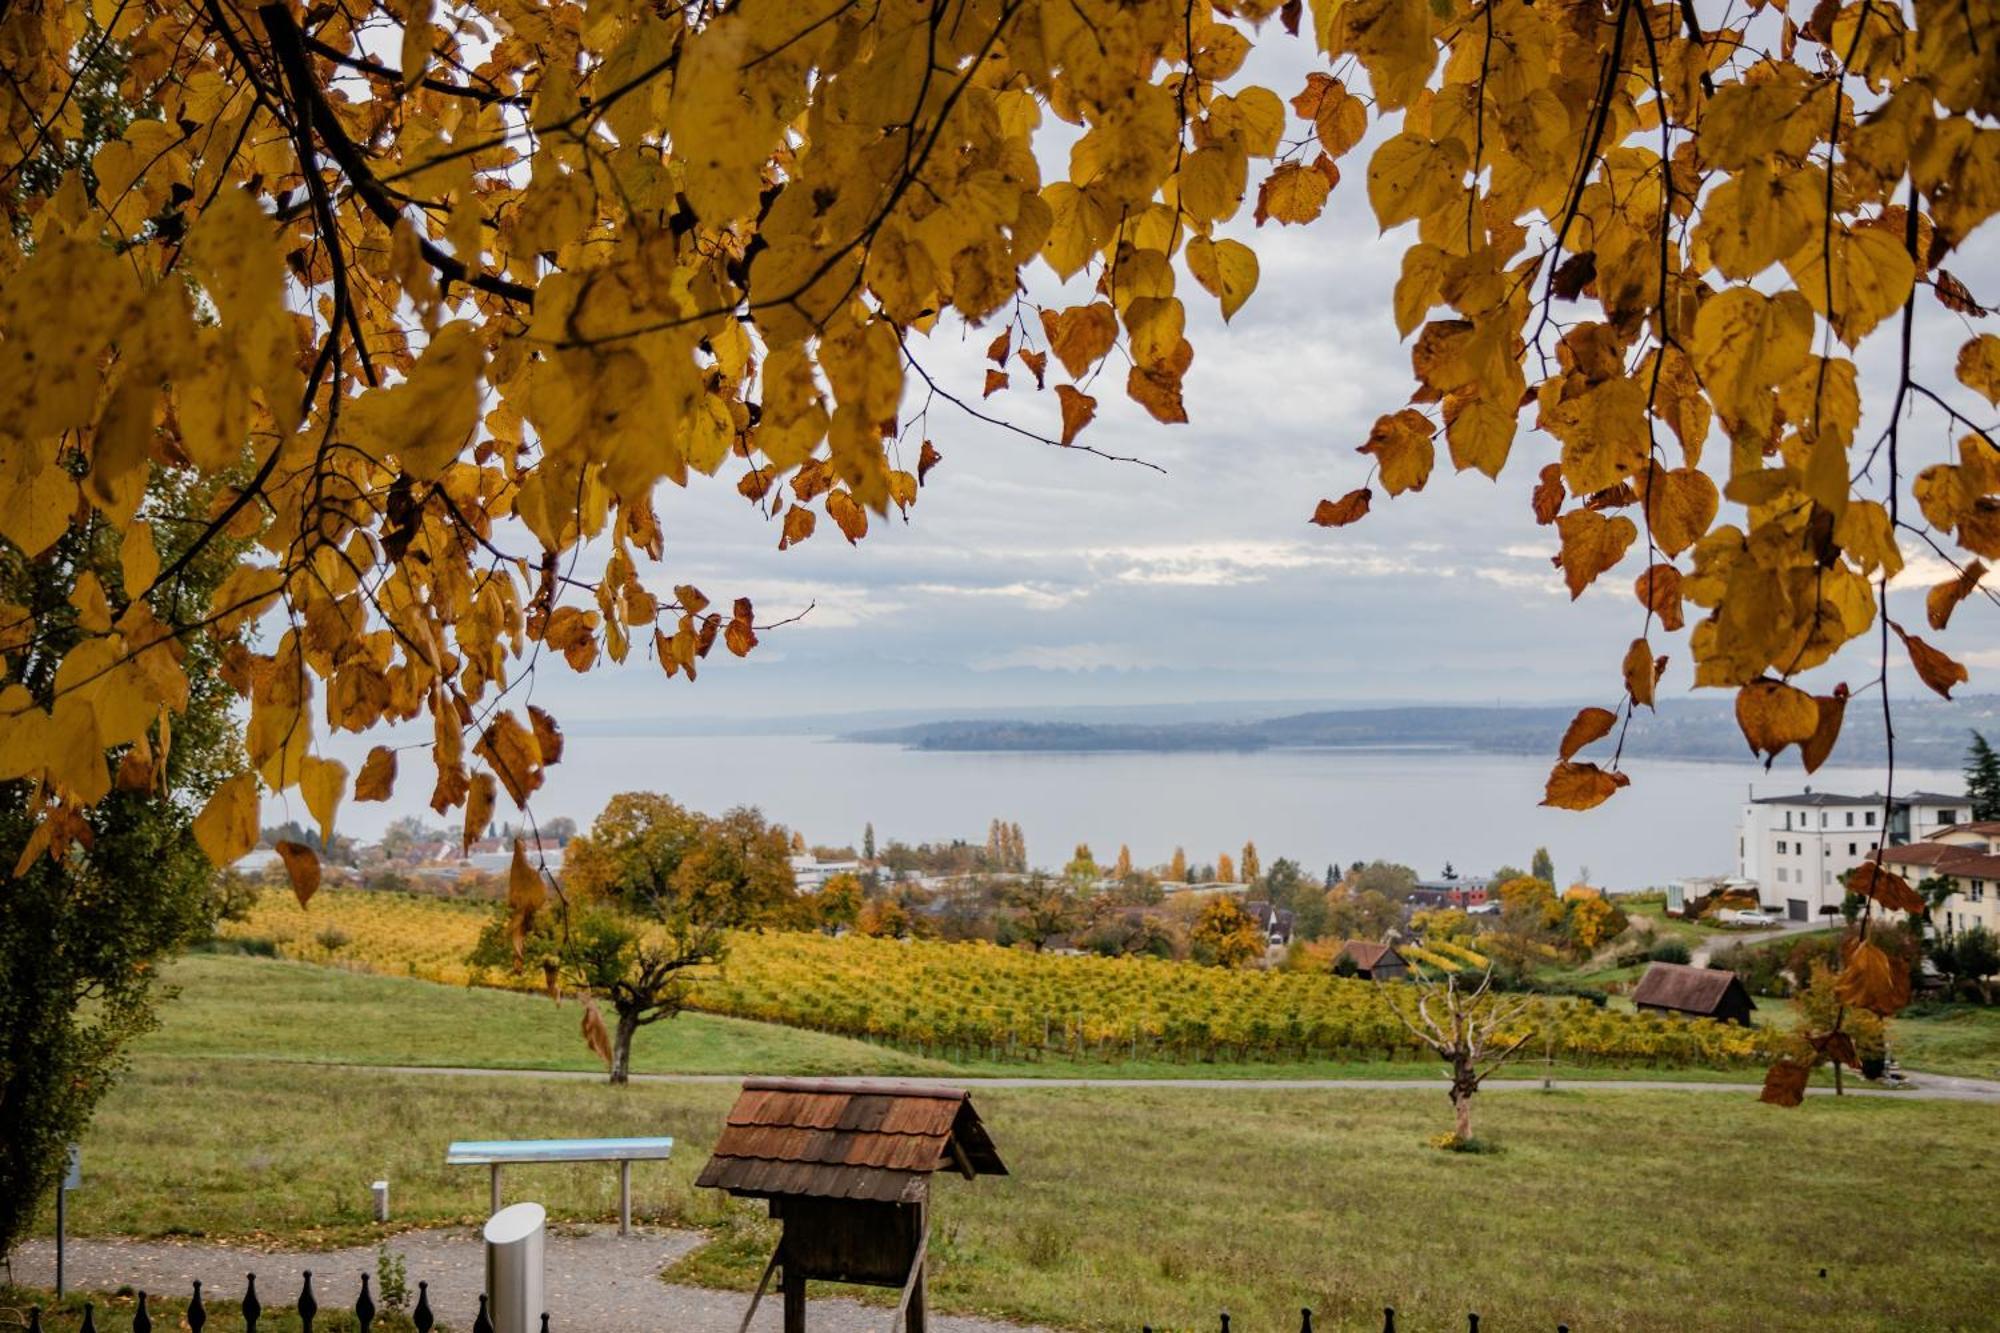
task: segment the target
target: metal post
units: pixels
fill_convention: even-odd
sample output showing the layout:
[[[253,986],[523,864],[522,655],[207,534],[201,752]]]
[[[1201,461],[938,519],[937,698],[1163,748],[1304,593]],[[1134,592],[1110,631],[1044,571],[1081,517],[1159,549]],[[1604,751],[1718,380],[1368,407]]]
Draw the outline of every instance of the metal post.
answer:
[[[373,1210],[375,1222],[382,1223],[389,1221],[389,1182],[385,1180],[378,1180],[373,1182],[371,1189],[373,1197]]]
[[[546,1214],[541,1204],[519,1203],[495,1213],[484,1227],[487,1309],[495,1333],[536,1333],[538,1317],[545,1309],[545,1248]]]
[[[501,1207],[501,1187],[500,1183],[501,1171],[501,1164],[495,1161],[490,1168],[490,1196],[489,1215],[499,1212]]]
[[[619,1233],[621,1237],[629,1235],[631,1214],[630,1181],[631,1163],[629,1159],[619,1161]]]

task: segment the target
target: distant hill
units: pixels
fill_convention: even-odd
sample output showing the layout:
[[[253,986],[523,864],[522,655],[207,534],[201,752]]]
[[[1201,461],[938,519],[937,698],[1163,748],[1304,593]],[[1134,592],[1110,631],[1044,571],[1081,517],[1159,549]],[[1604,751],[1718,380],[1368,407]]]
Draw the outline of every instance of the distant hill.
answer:
[[[852,732],[846,739],[938,751],[1152,752],[1251,751],[1285,748],[1428,748],[1508,754],[1549,754],[1577,707],[1573,705],[1419,706],[1314,710],[1265,719],[1141,723],[975,719],[945,720]],[[1653,758],[1738,761],[1748,754],[1728,698],[1664,701],[1657,714],[1642,710],[1631,724],[1626,749]],[[1909,700],[1895,703],[1896,756],[1900,765],[1947,769],[1961,766],[1970,730],[1986,731],[2000,743],[2000,696],[1986,695],[1949,701]],[[1880,764],[1884,757],[1878,705],[1864,698],[1851,703],[1837,760],[1852,764]]]

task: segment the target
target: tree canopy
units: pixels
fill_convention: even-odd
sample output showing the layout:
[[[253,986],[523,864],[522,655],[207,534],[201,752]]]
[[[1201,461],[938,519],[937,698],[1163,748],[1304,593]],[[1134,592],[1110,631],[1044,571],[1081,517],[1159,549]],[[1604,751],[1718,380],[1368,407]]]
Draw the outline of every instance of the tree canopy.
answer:
[[[1238,317],[1261,272],[1241,225],[1310,223],[1349,174],[1378,225],[1408,238],[1390,314],[1410,345],[1415,392],[1359,441],[1370,477],[1310,515],[1333,528],[1425,487],[1439,459],[1509,483],[1494,502],[1532,505],[1573,599],[1631,560],[1636,634],[1612,664],[1617,706],[1583,709],[1560,742],[1547,803],[1589,809],[1629,783],[1617,741],[1607,762],[1579,758],[1652,703],[1671,660],[1687,659],[1695,685],[1731,689],[1749,747],[1818,767],[1836,746],[1851,691],[1794,682],[1853,649],[1886,707],[1893,649],[1942,694],[1968,673],[1888,602],[1913,550],[1949,565],[1925,599],[1926,632],[1939,635],[2000,553],[2000,457],[1976,417],[2000,399],[2000,335],[1973,331],[1944,384],[1912,364],[1920,310],[1959,337],[1988,310],[1947,265],[2000,204],[2000,5],[1991,0],[1725,5],[1687,0],[883,0],[669,6],[462,0],[356,6],[50,2],[0,12],[9,78],[0,90],[0,387],[0,542],[32,562],[96,532],[117,549],[117,578],[76,578],[65,617],[0,605],[0,778],[32,785],[36,848],[60,857],[131,752],[164,753],[190,693],[188,641],[213,640],[222,679],[248,703],[244,771],[221,784],[194,826],[210,859],[227,863],[256,839],[259,792],[296,789],[324,835],[343,800],[383,800],[398,780],[399,749],[379,745],[355,774],[319,753],[318,733],[427,719],[431,805],[482,831],[502,790],[525,811],[563,737],[520,687],[544,664],[580,671],[639,655],[692,680],[717,642],[741,656],[767,631],[747,596],[713,598],[668,569],[655,489],[725,473],[783,548],[909,510],[940,460],[923,407],[947,404],[1053,446],[1090,451],[1099,395],[1119,387],[1162,424],[1184,421],[1188,297]],[[991,342],[979,398],[925,366],[925,338],[973,325]],[[1252,46],[1296,40],[1326,57],[1296,88],[1265,89],[1242,77]],[[1878,946],[1858,938],[1846,999],[1891,1010],[1908,988]],[[158,597],[222,542],[248,551],[198,607]],[[1896,368],[1877,434],[1863,434],[1862,345],[1877,338]],[[1084,299],[1040,304],[1023,283],[1041,273],[1086,284]],[[1943,425],[1947,447],[1919,454],[1904,422],[1920,405]],[[1857,890],[1893,908],[1891,876]]]

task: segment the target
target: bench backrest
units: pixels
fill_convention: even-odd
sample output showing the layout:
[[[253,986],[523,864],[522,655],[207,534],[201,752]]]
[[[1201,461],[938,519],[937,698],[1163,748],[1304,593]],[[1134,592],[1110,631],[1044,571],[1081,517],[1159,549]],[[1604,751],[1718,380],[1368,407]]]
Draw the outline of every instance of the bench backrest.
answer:
[[[674,1142],[671,1137],[477,1141],[452,1142],[448,1147],[446,1164],[490,1164],[665,1159],[670,1157]]]

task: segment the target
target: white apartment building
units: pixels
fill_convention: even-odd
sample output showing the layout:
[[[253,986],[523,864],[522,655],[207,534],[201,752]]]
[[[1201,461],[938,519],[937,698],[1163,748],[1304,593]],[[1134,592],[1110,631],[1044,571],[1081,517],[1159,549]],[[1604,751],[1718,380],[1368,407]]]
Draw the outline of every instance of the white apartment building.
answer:
[[[1845,874],[1883,845],[1894,847],[1925,840],[1938,831],[1970,822],[1971,806],[1967,797],[1921,791],[1897,798],[1886,807],[1882,795],[1851,796],[1813,791],[1809,786],[1800,794],[1747,799],[1740,822],[1737,878],[1757,886],[1761,903],[1794,921],[1815,920],[1838,911],[1846,893]]]
[[[1934,831],[1923,840],[1886,850],[1882,858],[1914,885],[1934,876],[1946,877],[1953,883],[1953,892],[1932,912],[1932,925],[1938,933],[1948,936],[1979,926],[2000,935],[2000,821],[1960,822]]]

